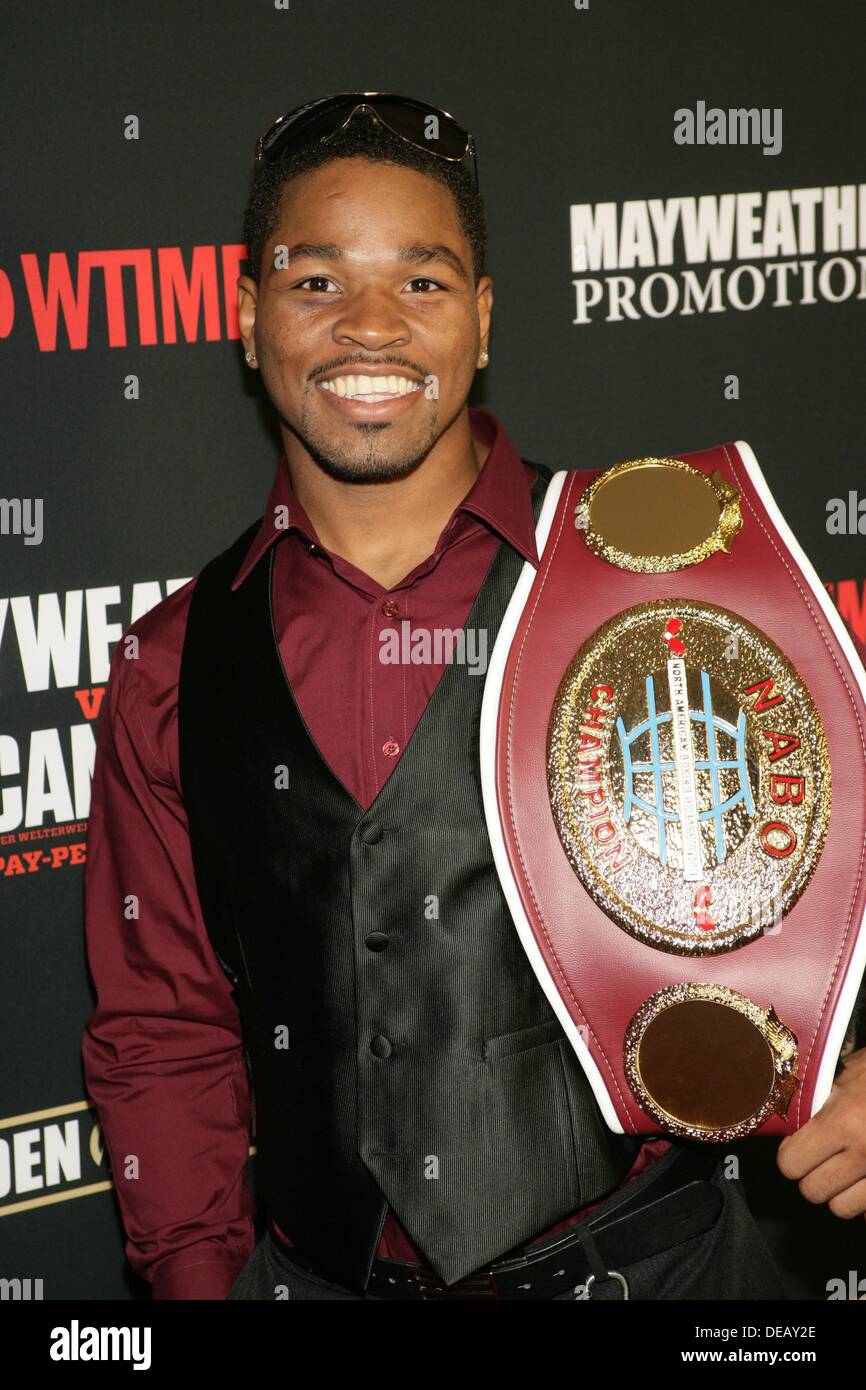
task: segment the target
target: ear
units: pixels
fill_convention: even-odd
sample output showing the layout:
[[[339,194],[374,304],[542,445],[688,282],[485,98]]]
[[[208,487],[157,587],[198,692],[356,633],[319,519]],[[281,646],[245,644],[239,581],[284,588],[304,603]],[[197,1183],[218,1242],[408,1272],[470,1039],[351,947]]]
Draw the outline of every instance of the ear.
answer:
[[[238,317],[240,334],[248,363],[252,366],[256,365],[255,329],[258,289],[257,282],[248,275],[238,276],[237,286],[238,290]]]
[[[490,276],[482,276],[476,288],[476,302],[479,320],[480,337],[479,352],[489,352],[489,341],[493,300],[493,282]]]

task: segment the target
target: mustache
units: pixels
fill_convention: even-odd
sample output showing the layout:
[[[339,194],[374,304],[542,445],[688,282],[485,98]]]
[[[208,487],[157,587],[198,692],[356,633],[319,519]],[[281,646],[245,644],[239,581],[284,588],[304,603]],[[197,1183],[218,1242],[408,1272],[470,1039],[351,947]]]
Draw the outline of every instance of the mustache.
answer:
[[[308,377],[308,381],[314,381],[327,372],[349,367],[355,367],[359,369],[382,366],[388,366],[398,368],[417,373],[422,378],[428,374],[417,364],[409,359],[398,357],[380,358],[374,359],[352,356],[335,359],[315,369]]]

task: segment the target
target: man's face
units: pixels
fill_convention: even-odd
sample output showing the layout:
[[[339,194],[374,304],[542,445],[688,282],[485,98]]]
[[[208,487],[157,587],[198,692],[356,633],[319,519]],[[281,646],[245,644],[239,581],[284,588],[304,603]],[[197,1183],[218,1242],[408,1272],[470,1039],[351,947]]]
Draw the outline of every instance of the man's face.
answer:
[[[489,329],[493,282],[485,276],[474,286],[470,243],[461,230],[451,193],[437,180],[402,166],[354,158],[335,160],[290,182],[284,192],[279,224],[263,250],[259,284],[245,276],[239,279],[239,318],[244,347],[255,352],[269,396],[286,427],[328,474],[349,482],[402,477],[416,467],[463,410]]]

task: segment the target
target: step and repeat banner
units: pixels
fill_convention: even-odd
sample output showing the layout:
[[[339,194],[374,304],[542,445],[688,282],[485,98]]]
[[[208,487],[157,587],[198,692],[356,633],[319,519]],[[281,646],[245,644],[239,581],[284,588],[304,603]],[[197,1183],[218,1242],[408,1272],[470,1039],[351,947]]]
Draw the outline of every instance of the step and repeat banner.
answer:
[[[245,368],[238,338],[235,279],[246,267],[241,230],[256,138],[279,113],[325,94],[356,89],[401,91],[449,110],[476,135],[495,297],[490,363],[471,399],[496,414],[524,456],[557,469],[598,469],[625,458],[686,452],[741,438],[751,443],[784,515],[824,582],[862,656],[866,654],[866,479],[863,334],[866,323],[866,175],[861,6],[831,1],[819,7],[602,0],[476,3],[410,0],[212,0],[209,4],[13,3],[4,8],[3,220],[0,235],[0,342],[3,406],[0,488],[0,999],[0,1278],[32,1280],[32,1297],[139,1299],[150,1293],[126,1268],[112,1180],[80,1064],[81,1032],[94,1004],[83,945],[82,890],[95,739],[113,647],[132,621],[173,592],[262,513],[280,445],[259,377]],[[811,1205],[775,1170],[773,1141],[756,1139],[730,1148],[793,1294],[817,1300],[866,1292],[866,1226]]]

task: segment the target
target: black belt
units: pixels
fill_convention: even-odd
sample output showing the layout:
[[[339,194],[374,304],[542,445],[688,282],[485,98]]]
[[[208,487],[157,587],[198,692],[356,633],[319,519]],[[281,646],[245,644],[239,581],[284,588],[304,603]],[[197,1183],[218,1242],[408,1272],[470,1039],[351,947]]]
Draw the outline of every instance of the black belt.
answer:
[[[620,1269],[710,1230],[718,1218],[723,1201],[723,1191],[710,1181],[720,1162],[717,1145],[686,1144],[671,1162],[659,1158],[652,1168],[609,1196],[587,1219],[517,1254],[498,1260],[449,1286],[424,1265],[377,1257],[373,1263],[368,1293],[380,1298],[428,1301],[455,1299],[549,1299],[570,1289],[576,1298],[592,1298],[594,1287],[605,1279],[615,1280],[621,1297],[629,1298],[628,1282]],[[293,1248],[287,1257],[302,1268],[327,1279],[328,1275]]]

